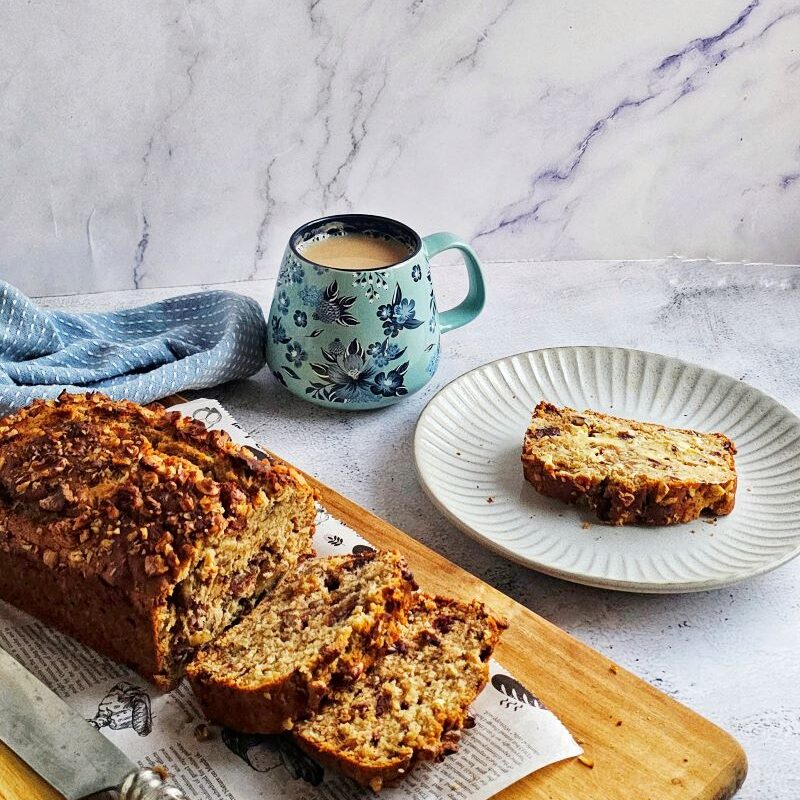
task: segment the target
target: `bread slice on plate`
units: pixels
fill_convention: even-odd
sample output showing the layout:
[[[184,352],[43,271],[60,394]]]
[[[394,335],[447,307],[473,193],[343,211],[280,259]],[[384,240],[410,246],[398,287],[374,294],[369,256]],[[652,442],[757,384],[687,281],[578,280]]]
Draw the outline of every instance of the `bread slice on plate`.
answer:
[[[542,494],[567,502],[585,504],[604,522],[616,525],[635,523],[655,525],[682,523],[697,519],[701,514],[726,515],[733,511],[737,482],[734,459],[736,449],[733,442],[722,433],[705,433],[620,418],[589,410],[581,412],[565,407],[561,408],[541,401],[536,407],[524,441],[522,459],[525,478]]]
[[[297,725],[294,734],[299,745],[324,766],[333,767],[377,792],[385,785],[403,777],[418,760],[439,760],[457,748],[461,729],[470,726],[469,707],[488,680],[488,661],[506,623],[494,617],[478,601],[467,604],[447,598],[421,595],[409,613],[408,622],[392,649],[372,666],[360,680],[334,693],[313,718]]]
[[[187,667],[187,677],[209,720],[249,733],[272,733],[291,728],[296,720],[310,715],[332,688],[357,678],[397,637],[416,587],[403,559],[397,553],[372,551],[361,554],[312,559],[285,576],[279,586],[238,623],[205,649]]]

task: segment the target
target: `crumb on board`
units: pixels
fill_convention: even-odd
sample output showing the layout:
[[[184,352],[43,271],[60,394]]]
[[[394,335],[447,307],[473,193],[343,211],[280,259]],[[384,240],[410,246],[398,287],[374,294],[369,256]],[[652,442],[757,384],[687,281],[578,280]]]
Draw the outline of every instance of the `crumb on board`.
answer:
[[[609,665],[609,672],[613,674],[618,674],[618,670],[617,665],[613,663]]]
[[[492,503],[494,502],[494,498],[490,496],[488,496],[487,499],[487,503]]]
[[[212,737],[212,733],[209,727],[206,723],[199,723],[194,729],[194,733],[195,739],[199,742],[204,742],[209,740],[214,737]]]
[[[594,767],[594,760],[584,754],[578,755],[578,761],[584,765],[591,769]]]
[[[590,525],[589,521],[585,520],[584,520],[581,525],[582,529],[587,531],[590,527]]]
[[[456,455],[459,456],[461,456],[462,455],[461,451],[456,451]]]
[[[701,518],[701,521],[707,524],[714,525],[715,525],[717,521],[717,517],[712,517],[708,518]]]
[[[618,727],[622,726],[623,722],[622,720],[617,720],[616,722],[616,726]]]

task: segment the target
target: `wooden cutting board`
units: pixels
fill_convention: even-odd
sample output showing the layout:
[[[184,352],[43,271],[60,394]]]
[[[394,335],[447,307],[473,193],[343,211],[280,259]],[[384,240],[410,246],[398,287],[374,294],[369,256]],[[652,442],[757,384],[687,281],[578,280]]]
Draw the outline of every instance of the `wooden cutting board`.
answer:
[[[425,590],[457,596],[465,600],[477,598],[508,618],[510,624],[496,652],[496,658],[537,695],[555,712],[586,751],[582,761],[573,758],[536,772],[495,796],[504,800],[725,800],[733,796],[746,777],[747,763],[743,749],[729,734],[532,612],[330,488],[307,476],[320,492],[322,502],[331,513],[380,548],[395,548],[406,557],[420,586]],[[0,800],[57,800],[61,797],[0,743]]]

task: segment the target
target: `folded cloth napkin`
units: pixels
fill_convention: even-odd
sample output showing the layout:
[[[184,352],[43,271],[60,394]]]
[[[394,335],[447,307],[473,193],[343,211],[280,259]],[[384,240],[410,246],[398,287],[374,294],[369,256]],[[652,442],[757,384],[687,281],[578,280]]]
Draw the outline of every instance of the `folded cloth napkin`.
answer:
[[[126,398],[143,404],[182,390],[203,388],[256,373],[265,363],[266,323],[259,305],[250,298],[224,291],[208,291],[178,297],[137,308],[103,313],[74,314],[42,309],[14,287],[0,280],[0,412],[22,407],[37,397],[56,397],[63,391],[78,393],[98,390],[116,399]]]

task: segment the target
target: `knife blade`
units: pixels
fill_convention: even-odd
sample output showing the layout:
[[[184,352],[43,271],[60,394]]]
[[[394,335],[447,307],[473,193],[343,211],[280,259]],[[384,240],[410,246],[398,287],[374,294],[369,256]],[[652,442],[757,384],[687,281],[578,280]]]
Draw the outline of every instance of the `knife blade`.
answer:
[[[116,790],[122,800],[185,800],[185,795],[176,788],[166,786],[160,776],[152,770],[140,769],[103,735],[4,650],[0,647],[0,739],[35,771],[68,800],[77,800],[105,790]]]

